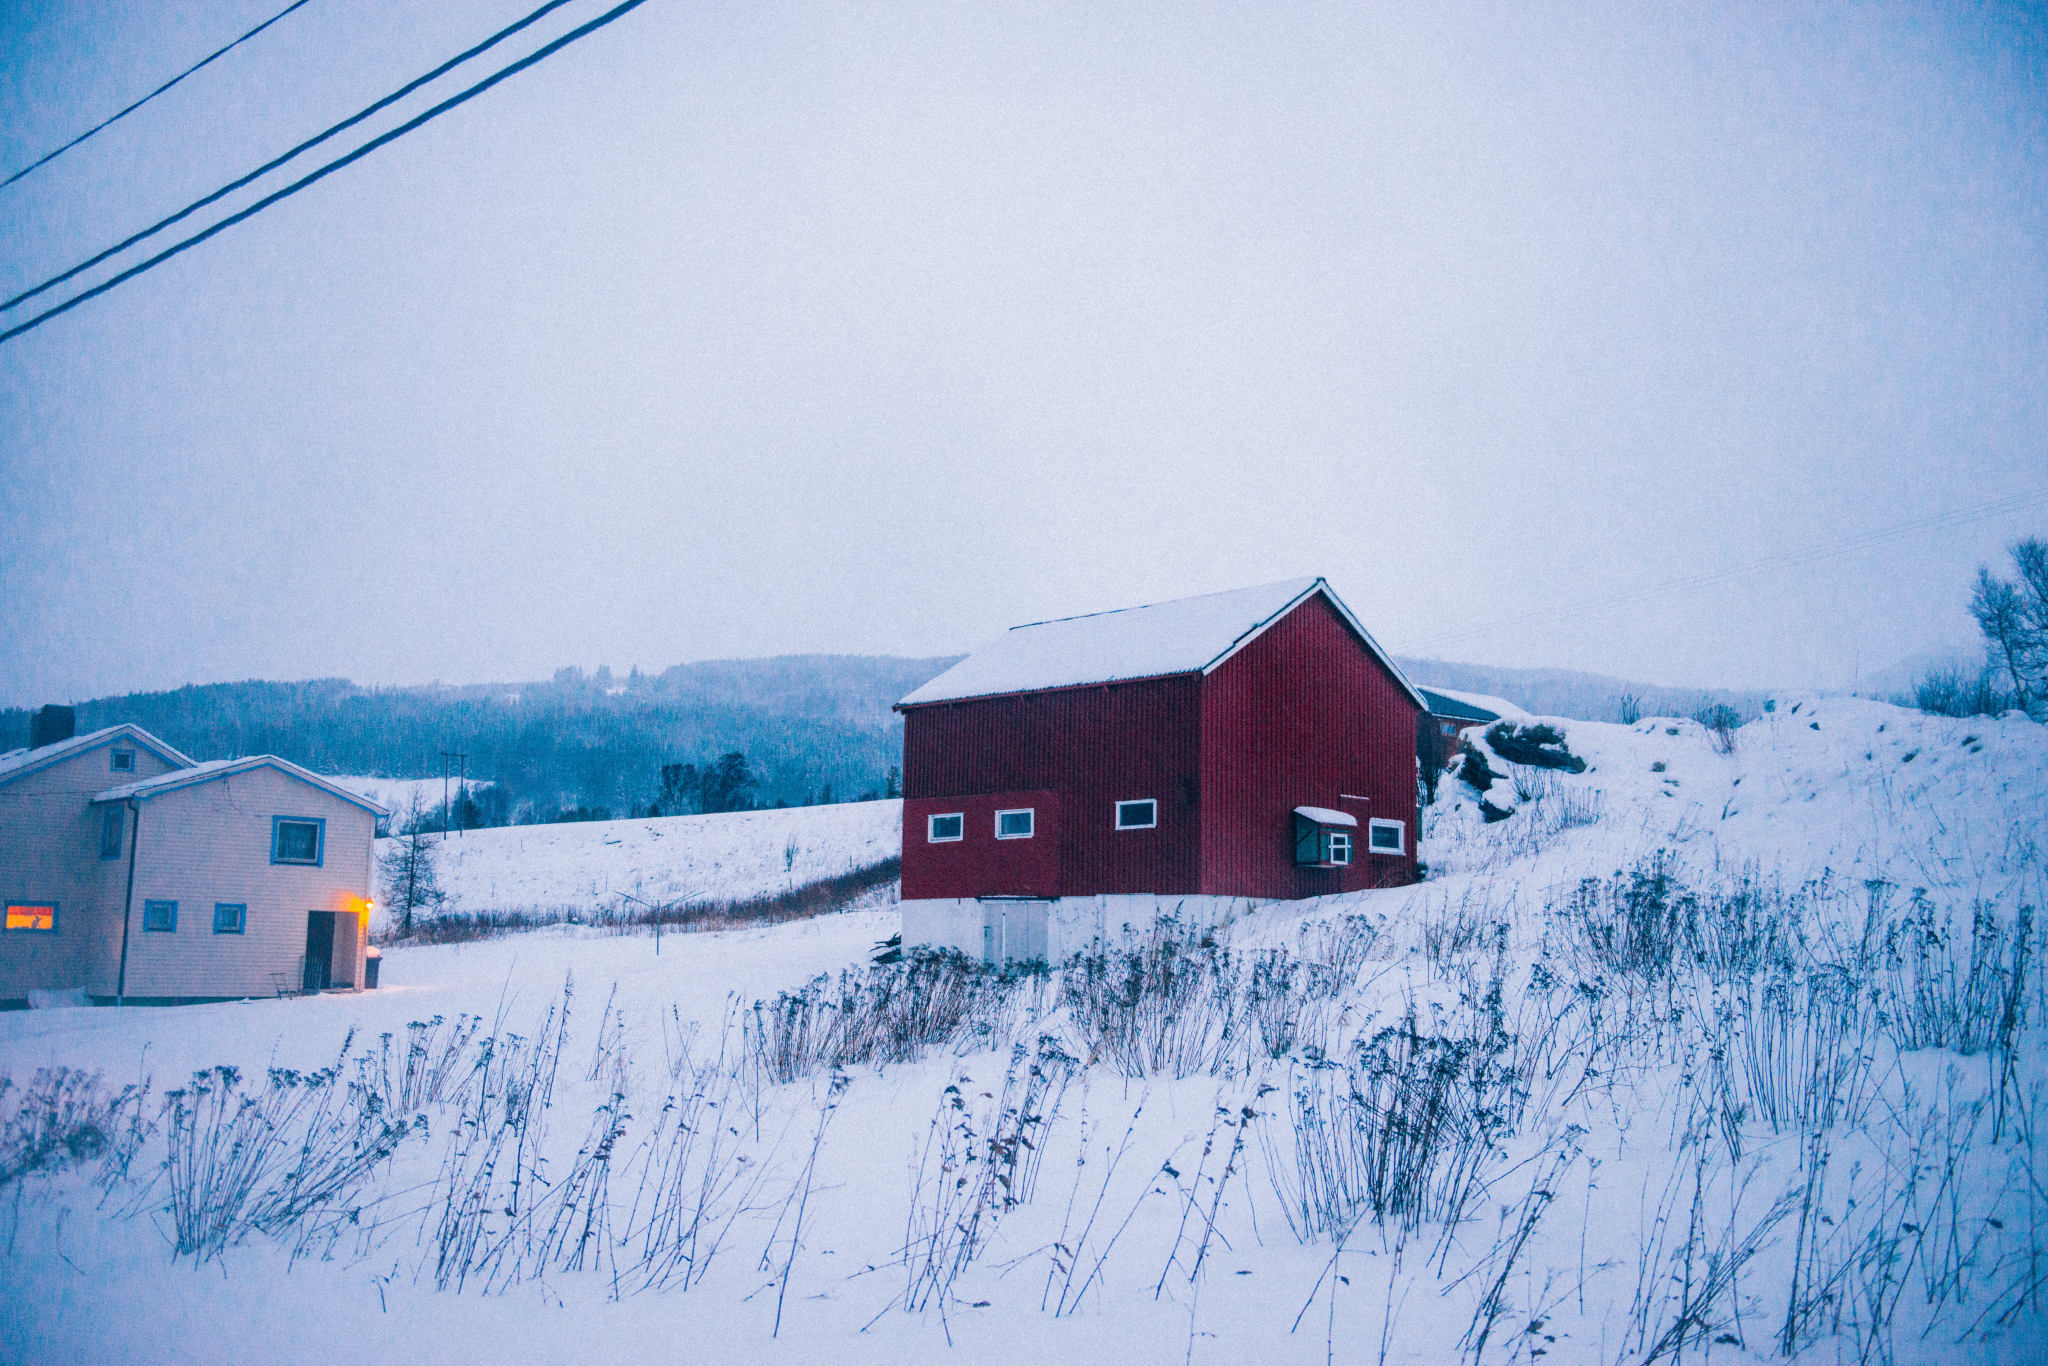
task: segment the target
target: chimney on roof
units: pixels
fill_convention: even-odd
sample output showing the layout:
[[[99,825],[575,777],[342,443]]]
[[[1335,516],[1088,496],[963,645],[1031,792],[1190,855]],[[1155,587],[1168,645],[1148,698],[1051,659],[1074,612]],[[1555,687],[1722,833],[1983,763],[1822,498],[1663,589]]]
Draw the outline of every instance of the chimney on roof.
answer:
[[[49,704],[40,708],[32,718],[30,748],[37,749],[73,738],[75,734],[75,713],[72,707]]]

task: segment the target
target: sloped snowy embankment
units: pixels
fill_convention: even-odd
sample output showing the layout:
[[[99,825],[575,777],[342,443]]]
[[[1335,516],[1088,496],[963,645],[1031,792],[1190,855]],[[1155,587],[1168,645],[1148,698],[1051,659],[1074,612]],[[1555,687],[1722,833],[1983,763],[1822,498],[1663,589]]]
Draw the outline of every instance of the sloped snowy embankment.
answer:
[[[2048,1278],[2048,997],[2022,952],[2041,952],[2042,816],[2048,809],[2048,730],[2022,721],[1954,723],[1859,701],[1792,702],[1735,734],[1732,753],[1691,722],[1557,723],[1588,767],[1576,776],[1494,762],[1505,820],[1482,822],[1473,790],[1452,778],[1427,818],[1425,885],[1255,910],[1208,944],[1162,932],[1144,953],[1012,980],[944,962],[864,968],[894,917],[860,912],[757,931],[653,939],[544,934],[391,953],[378,994],[162,1011],[36,1011],[0,1018],[0,1072],[72,1065],[105,1073],[98,1099],[74,1086],[70,1133],[97,1122],[112,1138],[3,1191],[1,1359],[28,1361],[473,1361],[1210,1362],[2042,1361]],[[451,877],[464,895],[545,904],[619,890],[657,863],[680,890],[785,873],[777,828],[618,824],[493,833]],[[841,864],[861,845],[860,807],[771,814]],[[330,1066],[354,1030],[351,1055],[324,1085],[264,1070]],[[242,1069],[173,1101],[163,1093],[217,1063]],[[99,1111],[115,1087],[149,1077],[149,1096]]]
[[[664,905],[685,899],[726,900],[769,894],[880,862],[900,853],[900,800],[724,814],[509,827],[464,832],[439,841],[436,872],[450,912],[612,910],[639,904]]]

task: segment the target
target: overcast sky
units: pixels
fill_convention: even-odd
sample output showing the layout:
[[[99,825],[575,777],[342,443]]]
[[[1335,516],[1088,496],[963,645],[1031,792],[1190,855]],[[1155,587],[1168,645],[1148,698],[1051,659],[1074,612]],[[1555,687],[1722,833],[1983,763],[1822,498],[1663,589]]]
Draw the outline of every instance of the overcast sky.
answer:
[[[950,653],[1018,622],[1322,573],[1392,650],[1503,664],[1571,666],[1670,684],[1839,685],[1919,654],[1976,650],[1966,593],[1976,565],[2048,520],[2048,25],[2016,6],[964,5],[649,4],[298,197],[0,349],[0,705],[245,677],[466,681],[790,652]],[[0,196],[0,281],[11,295],[225,181],[483,37],[539,0],[318,0]],[[279,8],[283,1],[177,5],[8,4],[0,35],[0,174],[63,142]],[[533,32],[551,38],[604,7],[577,0]]]

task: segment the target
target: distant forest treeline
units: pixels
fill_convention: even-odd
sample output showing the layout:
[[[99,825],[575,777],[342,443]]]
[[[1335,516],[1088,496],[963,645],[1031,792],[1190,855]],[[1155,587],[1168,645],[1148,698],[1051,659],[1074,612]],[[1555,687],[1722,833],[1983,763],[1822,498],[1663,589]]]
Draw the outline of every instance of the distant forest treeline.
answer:
[[[661,801],[664,765],[712,766],[728,753],[744,753],[755,781],[750,798],[757,805],[799,805],[885,792],[891,768],[901,764],[901,721],[890,705],[954,661],[852,656],[795,656],[679,665],[658,674],[563,671],[546,683],[368,688],[339,679],[199,685],[75,704],[80,733],[125,721],[142,726],[198,760],[271,752],[325,774],[420,778],[441,774],[441,751],[467,753],[469,778],[498,784],[512,819],[546,819],[559,810],[604,808],[623,816]],[[31,710],[0,710],[0,752],[27,744]]]
[[[816,655],[686,664],[655,674],[564,669],[543,683],[366,688],[339,679],[199,685],[75,704],[80,732],[131,720],[199,760],[272,752],[321,773],[396,778],[439,777],[442,751],[467,753],[470,779],[496,784],[484,822],[727,807],[725,803],[804,805],[884,794],[902,760],[902,725],[890,706],[955,660]],[[1643,715],[1690,715],[1704,705],[1728,703],[1746,718],[1759,710],[1764,694],[1717,689],[1663,688],[1567,670],[1505,668],[1407,658],[1398,661],[1416,683],[1503,696],[1534,713],[1592,720],[1618,720],[1631,699]],[[0,752],[27,744],[30,710],[0,709]],[[707,789],[723,758],[743,753],[752,785],[733,791],[730,768]]]

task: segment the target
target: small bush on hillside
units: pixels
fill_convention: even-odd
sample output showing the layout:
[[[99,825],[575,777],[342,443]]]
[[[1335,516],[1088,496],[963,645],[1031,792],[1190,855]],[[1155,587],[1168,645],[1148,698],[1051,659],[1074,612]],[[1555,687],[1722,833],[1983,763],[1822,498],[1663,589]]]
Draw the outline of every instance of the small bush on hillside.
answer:
[[[1910,703],[1904,698],[1897,699],[1901,705],[1910,705],[1927,714],[1959,718],[2000,715],[2014,706],[2014,698],[1998,687],[1997,674],[1989,668],[1980,670],[1973,678],[1954,666],[1931,669],[1917,683]]]
[[[1569,751],[1563,735],[1547,724],[1538,723],[1523,727],[1504,721],[1497,723],[1486,732],[1486,738],[1496,754],[1506,761],[1578,774],[1586,770],[1585,760]]]
[[[1486,793],[1501,776],[1493,771],[1484,752],[1468,743],[1462,748],[1459,776],[1478,793]]]

